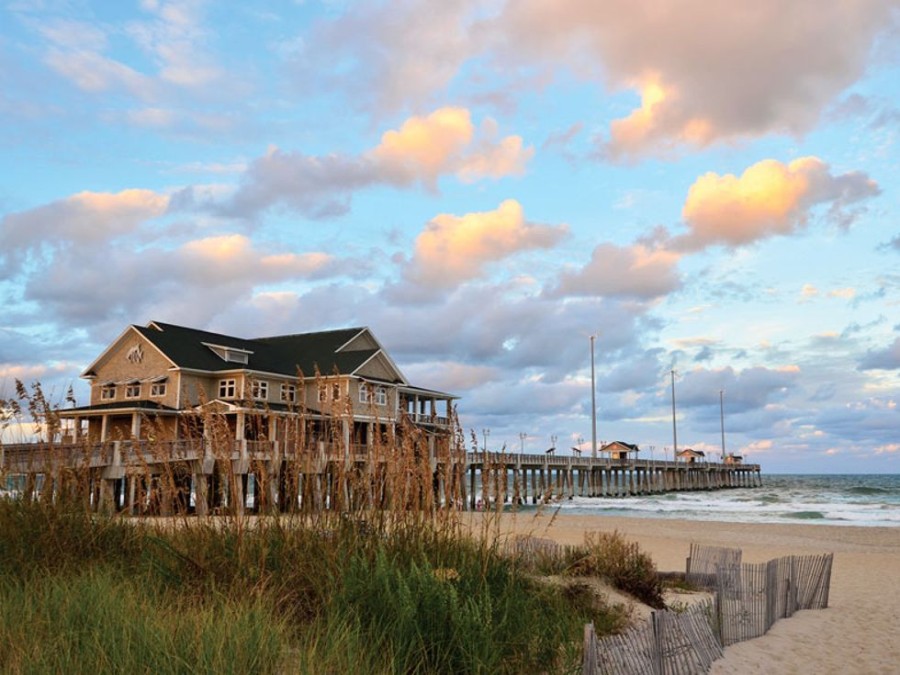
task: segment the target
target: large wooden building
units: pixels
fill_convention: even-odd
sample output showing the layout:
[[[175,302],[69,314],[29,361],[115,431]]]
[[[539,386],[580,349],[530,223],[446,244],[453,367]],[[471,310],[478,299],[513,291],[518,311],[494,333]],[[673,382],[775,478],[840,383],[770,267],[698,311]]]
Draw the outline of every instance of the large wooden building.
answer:
[[[227,419],[235,442],[284,441],[300,416],[307,423],[302,433],[317,435],[322,442],[359,450],[372,443],[376,433],[393,433],[402,418],[436,435],[449,432],[455,395],[412,386],[367,327],[247,339],[153,321],[146,326],[130,325],[81,375],[91,382],[90,405],[60,411],[61,417],[70,421],[68,433],[73,441],[147,440],[170,441],[202,435],[203,410],[213,410]],[[324,424],[339,411],[344,425]]]

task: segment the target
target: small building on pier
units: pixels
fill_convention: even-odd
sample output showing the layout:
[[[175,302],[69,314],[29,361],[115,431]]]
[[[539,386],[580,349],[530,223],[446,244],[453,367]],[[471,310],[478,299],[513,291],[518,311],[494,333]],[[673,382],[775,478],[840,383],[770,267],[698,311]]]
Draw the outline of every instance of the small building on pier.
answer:
[[[603,445],[600,449],[600,453],[608,455],[612,460],[623,461],[635,458],[639,450],[639,445],[619,441],[614,441]]]
[[[676,461],[682,461],[688,464],[693,464],[699,462],[705,461],[705,452],[696,450],[690,448],[686,448],[676,452],[675,457]]]

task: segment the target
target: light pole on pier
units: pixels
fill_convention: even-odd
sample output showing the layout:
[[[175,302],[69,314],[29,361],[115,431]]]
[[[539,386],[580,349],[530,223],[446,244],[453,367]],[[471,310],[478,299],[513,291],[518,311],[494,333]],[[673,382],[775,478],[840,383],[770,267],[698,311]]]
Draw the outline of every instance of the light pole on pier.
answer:
[[[673,457],[677,457],[677,437],[676,414],[675,391],[675,370],[671,369],[671,391],[672,413],[673,437]]]
[[[524,444],[526,437],[527,439],[527,434],[523,432],[519,432],[520,446],[520,459],[524,452]]]
[[[487,428],[483,428],[482,432],[483,436],[483,452],[486,453],[487,451],[487,439],[490,434],[490,429]]]
[[[596,408],[595,364],[595,352],[594,347],[596,335],[591,334],[590,339],[591,365],[591,394],[592,416],[592,458],[597,459],[597,431]]]
[[[720,406],[720,415],[721,437],[721,449],[722,461],[724,462],[726,453],[725,444],[724,419],[724,404],[723,402],[724,390],[719,390]]]

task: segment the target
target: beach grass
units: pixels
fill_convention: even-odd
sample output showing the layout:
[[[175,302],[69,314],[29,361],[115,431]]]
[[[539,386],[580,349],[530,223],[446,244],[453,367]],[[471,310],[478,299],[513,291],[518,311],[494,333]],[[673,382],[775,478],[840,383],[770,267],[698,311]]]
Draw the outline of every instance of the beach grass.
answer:
[[[74,467],[40,491],[0,501],[0,671],[14,673],[63,672],[151,672],[466,673],[575,672],[580,668],[584,624],[594,622],[599,634],[624,630],[631,616],[624,606],[608,603],[583,580],[587,575],[604,576],[614,585],[629,577],[622,570],[646,574],[649,587],[655,583],[655,570],[614,538],[549,552],[539,560],[519,555],[500,534],[503,503],[481,514],[474,531],[463,524],[461,481],[443,477],[456,490],[441,501],[432,487],[435,474],[421,434],[408,428],[398,437],[380,439],[370,450],[372,464],[379,466],[380,489],[393,500],[384,509],[351,497],[371,491],[370,476],[336,462],[334,481],[350,489],[335,491],[327,509],[310,504],[279,514],[247,515],[233,503],[219,516],[192,516],[174,509],[175,516],[137,518],[91,509],[91,472]],[[164,442],[146,447],[160,461],[143,469],[160,483],[163,498],[177,503],[178,484]],[[41,391],[18,387],[18,407],[57,436],[60,427]],[[446,470],[454,453],[465,452],[459,428],[437,451]],[[312,450],[298,446],[296,466],[289,466],[289,475],[305,473]],[[223,425],[221,416],[205,412],[204,427],[213,438]],[[212,443],[214,449],[230,452],[231,443]],[[229,453],[215,460],[231,466]],[[54,476],[52,461],[43,474]]]
[[[64,672],[262,672],[485,673],[578,670],[582,629],[589,620],[611,632],[625,628],[628,613],[597,598],[573,579],[560,586],[546,583],[537,570],[506,554],[498,542],[418,522],[416,529],[399,526],[363,533],[344,517],[319,515],[313,528],[299,518],[136,520],[92,514],[71,504],[51,504],[22,500],[0,500],[0,670],[13,673]]]

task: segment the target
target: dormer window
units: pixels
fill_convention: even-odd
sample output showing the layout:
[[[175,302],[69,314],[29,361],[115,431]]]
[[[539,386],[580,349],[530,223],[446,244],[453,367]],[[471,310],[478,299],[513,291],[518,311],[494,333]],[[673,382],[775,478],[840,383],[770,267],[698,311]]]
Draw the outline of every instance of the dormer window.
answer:
[[[249,361],[249,356],[254,352],[232,346],[218,345],[207,343],[202,343],[211,350],[224,361],[231,363],[235,363],[247,365]]]
[[[116,385],[112,383],[108,383],[102,385],[100,389],[100,400],[114,400],[116,396]]]

